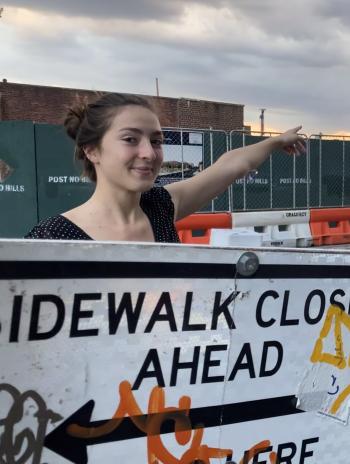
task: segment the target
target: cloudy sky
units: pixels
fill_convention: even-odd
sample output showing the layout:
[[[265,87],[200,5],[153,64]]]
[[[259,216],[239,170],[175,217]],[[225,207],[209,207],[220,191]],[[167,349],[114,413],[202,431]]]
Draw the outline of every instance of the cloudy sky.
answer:
[[[149,94],[156,94],[155,77],[159,79],[160,94],[166,96],[196,98],[245,104],[245,122],[258,129],[260,108],[266,108],[265,119],[267,128],[271,130],[283,130],[301,123],[306,133],[350,133],[350,0],[344,0],[117,0],[0,0],[0,7],[4,8],[0,22],[0,77],[14,82]]]

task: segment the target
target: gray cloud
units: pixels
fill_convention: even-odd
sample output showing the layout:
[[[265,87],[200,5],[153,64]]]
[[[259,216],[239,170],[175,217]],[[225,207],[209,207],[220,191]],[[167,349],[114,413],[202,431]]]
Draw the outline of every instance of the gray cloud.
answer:
[[[163,0],[101,0],[97,1],[85,0],[61,0],[57,1],[29,0],[12,0],[8,4],[5,0],[5,6],[14,7],[19,7],[41,11],[60,14],[67,16],[79,16],[93,18],[112,18],[142,20],[175,20],[182,14],[185,7],[191,3],[212,5],[211,0],[173,0],[169,1]],[[225,6],[228,2],[224,0],[217,0],[217,6]]]
[[[75,0],[44,1],[40,0],[10,0],[12,1],[4,6],[13,7],[20,7],[34,10],[60,14],[67,16],[79,16],[93,18],[129,18],[137,20],[170,18],[179,14],[182,1],[175,0],[171,2],[164,2],[156,0],[139,0],[135,1],[113,0],[101,0],[97,1]]]
[[[348,0],[332,0],[331,2],[327,1],[323,1],[323,2],[320,6],[320,12],[325,16],[337,18],[344,22],[348,27],[350,18],[350,4]]]
[[[10,5],[48,11],[48,3],[52,3],[50,12],[59,12],[65,17],[59,21],[53,17],[46,30],[38,26],[12,26],[4,21],[3,48],[1,57],[3,77],[16,81],[100,90],[109,90],[151,94],[155,94],[155,76],[159,78],[161,95],[200,98],[246,104],[249,117],[256,117],[259,107],[267,107],[267,123],[284,128],[304,121],[306,132],[334,132],[340,130],[350,130],[348,103],[350,96],[348,77],[350,70],[350,32],[337,15],[341,9],[345,16],[350,12],[346,1],[334,0],[339,10],[325,0],[300,0],[280,6],[278,0],[241,0],[217,2],[212,10],[209,0],[188,2],[184,0],[170,1],[143,0],[128,3],[103,0],[99,2],[75,1],[48,2],[12,0]],[[189,18],[193,23],[185,21],[188,4],[197,7]],[[155,28],[150,18],[158,21]],[[79,19],[75,15],[93,19]],[[128,19],[127,24],[119,19]]]

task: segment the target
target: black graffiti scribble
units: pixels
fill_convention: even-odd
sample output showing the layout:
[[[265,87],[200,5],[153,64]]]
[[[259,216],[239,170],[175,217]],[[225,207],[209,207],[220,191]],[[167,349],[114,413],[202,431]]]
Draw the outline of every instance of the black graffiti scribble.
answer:
[[[20,393],[18,389],[11,385],[6,383],[0,384],[0,392],[6,392],[12,397],[13,403],[9,410],[6,418],[0,418],[0,430],[2,430],[0,437],[0,464],[27,464],[32,457],[32,464],[40,464],[41,457],[47,426],[50,421],[54,423],[62,419],[60,415],[48,409],[44,400],[39,394],[32,390]],[[24,403],[29,400],[33,401],[37,409],[33,416],[37,419],[37,426],[36,433],[32,429],[27,427],[16,434],[15,427],[22,419],[24,415]],[[22,451],[21,455],[18,454]]]
[[[336,390],[337,391],[333,392],[328,391],[328,394],[331,395],[336,395],[339,391],[339,385],[337,385]],[[334,386],[337,379],[336,378],[334,375],[331,375],[332,379],[332,386]]]

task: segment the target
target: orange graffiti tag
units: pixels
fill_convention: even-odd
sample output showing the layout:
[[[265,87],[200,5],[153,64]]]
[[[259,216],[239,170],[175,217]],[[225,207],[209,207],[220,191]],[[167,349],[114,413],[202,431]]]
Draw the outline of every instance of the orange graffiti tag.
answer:
[[[177,407],[165,407],[165,391],[160,387],[154,387],[151,392],[148,405],[148,414],[144,415],[133,395],[131,384],[127,381],[122,381],[119,387],[120,403],[111,420],[98,427],[83,427],[76,424],[71,424],[66,431],[73,436],[81,438],[96,438],[109,434],[117,428],[127,415],[136,427],[147,435],[148,464],[189,464],[196,460],[200,460],[204,464],[210,464],[210,458],[226,458],[233,455],[231,449],[212,448],[202,444],[204,428],[198,424],[192,434],[192,424],[188,416],[191,405],[191,399],[187,396],[180,397]],[[169,419],[175,421],[175,437],[178,444],[189,447],[179,459],[169,452],[163,443],[160,435],[162,424]]]
[[[165,407],[165,393],[162,387],[154,387],[150,394],[148,405],[148,413],[144,414],[135,399],[131,385],[128,381],[122,381],[119,386],[120,402],[112,418],[104,424],[97,427],[84,427],[77,424],[68,425],[67,432],[72,436],[84,439],[98,438],[109,434],[119,427],[125,417],[129,417],[135,426],[147,436],[147,446],[148,464],[191,464],[195,462],[202,464],[210,464],[211,459],[226,458],[227,462],[231,462],[233,449],[223,449],[210,447],[202,443],[204,431],[203,424],[192,426],[189,414],[191,406],[191,398],[187,396],[180,397],[177,407]],[[175,436],[177,444],[189,447],[179,458],[170,453],[161,439],[161,428],[163,423],[168,420],[173,420]],[[270,441],[265,440],[247,450],[239,464],[247,464],[257,454],[263,451],[270,445]],[[276,453],[270,452],[270,464],[276,464]]]
[[[249,460],[250,462],[255,456],[261,452],[264,452],[270,445],[271,444],[269,440],[265,440],[261,442],[250,448],[250,450],[249,450],[244,453],[244,457],[240,460],[239,464],[249,464]],[[277,464],[277,455],[275,452],[271,452],[269,456],[270,460],[270,464]]]
[[[329,364],[339,369],[343,369],[346,367],[350,367],[350,355],[347,363],[344,351],[342,332],[342,326],[345,326],[350,332],[350,316],[339,307],[335,305],[331,305],[328,309],[324,324],[317,339],[310,359],[312,363],[320,362]],[[342,404],[350,394],[350,384],[338,395],[332,404],[330,410],[332,414],[336,413]],[[330,332],[334,322],[334,331],[335,353],[331,353],[323,352],[323,343]]]

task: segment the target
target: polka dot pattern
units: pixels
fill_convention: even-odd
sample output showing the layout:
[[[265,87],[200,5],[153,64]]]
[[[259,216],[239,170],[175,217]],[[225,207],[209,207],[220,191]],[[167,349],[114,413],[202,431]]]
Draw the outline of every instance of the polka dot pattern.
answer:
[[[178,235],[174,223],[174,205],[168,191],[162,187],[155,187],[141,195],[140,206],[148,217],[151,223],[156,242],[175,243],[179,243]],[[89,236],[83,230],[62,215],[57,215],[43,220],[28,233],[24,238],[35,239],[72,240],[94,240]]]

